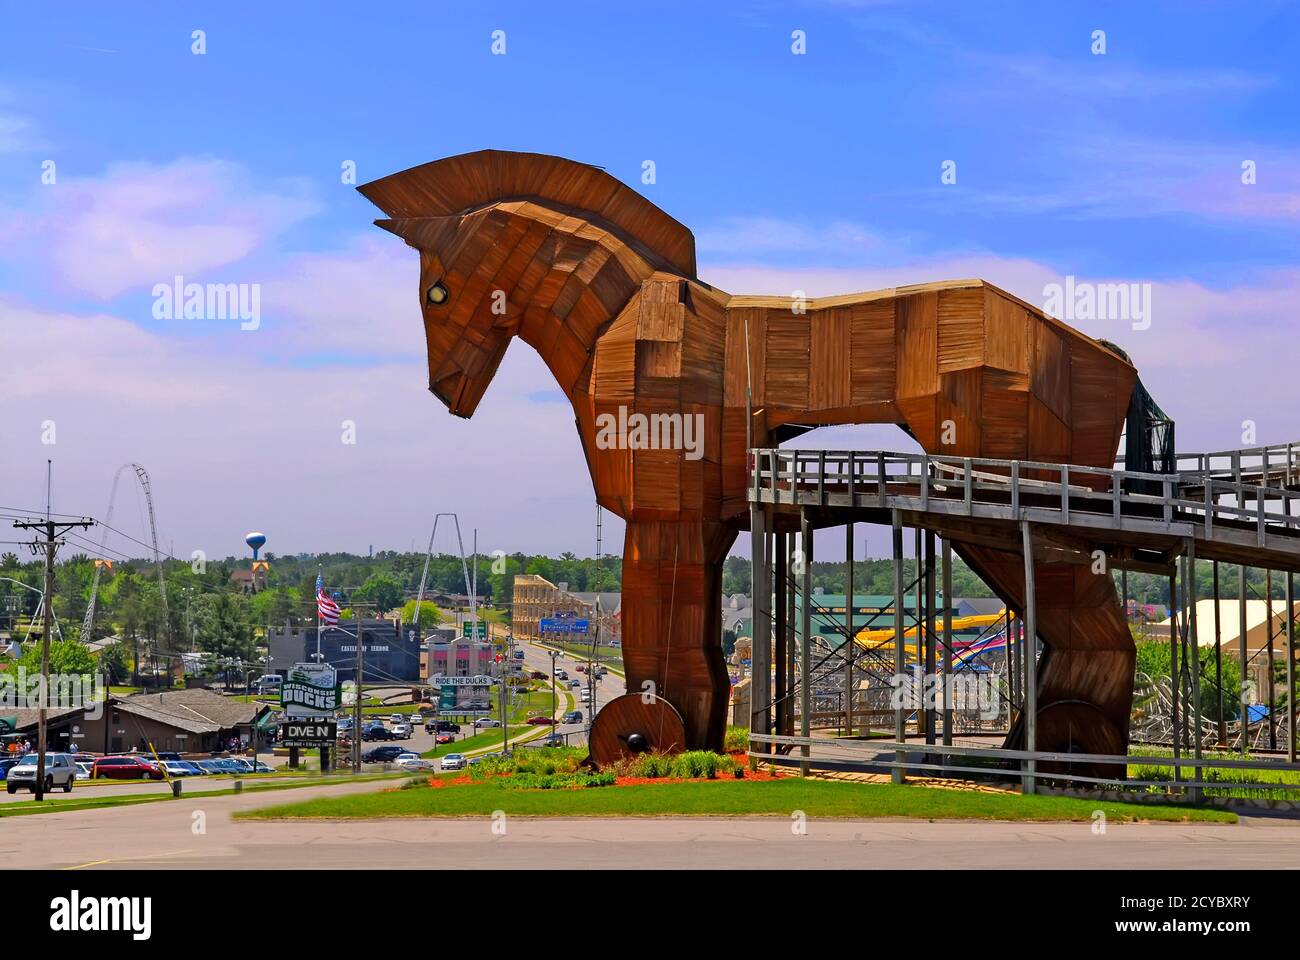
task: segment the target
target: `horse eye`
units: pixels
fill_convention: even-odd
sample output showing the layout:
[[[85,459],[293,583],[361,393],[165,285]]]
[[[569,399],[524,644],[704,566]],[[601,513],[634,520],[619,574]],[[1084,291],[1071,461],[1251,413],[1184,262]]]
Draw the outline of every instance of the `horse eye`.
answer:
[[[445,304],[449,298],[449,291],[439,280],[429,287],[426,293],[426,298],[428,303],[435,306]]]

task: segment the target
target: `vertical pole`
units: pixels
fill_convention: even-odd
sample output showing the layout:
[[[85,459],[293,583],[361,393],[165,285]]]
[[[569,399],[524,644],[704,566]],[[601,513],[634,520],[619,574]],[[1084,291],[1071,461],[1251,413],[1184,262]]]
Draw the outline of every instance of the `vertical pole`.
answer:
[[[854,702],[854,660],[856,653],[854,618],[854,523],[850,520],[846,525],[846,538],[847,582],[846,586],[845,621],[846,628],[844,645],[845,657],[845,734],[850,737],[854,736],[853,706]]]
[[[1177,588],[1177,569],[1181,560],[1176,559],[1170,573],[1168,586],[1170,614],[1171,699],[1172,750],[1175,760],[1181,757],[1181,734],[1179,705],[1181,684],[1181,673],[1179,659],[1179,647],[1181,639],[1181,609],[1179,603]],[[1173,768],[1173,779],[1176,784],[1181,778],[1180,768],[1176,764]]]
[[[1295,652],[1295,603],[1294,574],[1288,570],[1286,574],[1285,599],[1287,608],[1286,615],[1286,648],[1287,664],[1286,668],[1287,696],[1287,750],[1288,762],[1296,762],[1296,722],[1297,716],[1296,701]]]
[[[1240,564],[1238,573],[1239,625],[1238,649],[1240,661],[1240,694],[1239,698],[1240,720],[1240,750],[1244,756],[1248,749],[1249,715],[1248,653],[1247,646],[1247,586],[1246,567]],[[1244,506],[1244,495],[1239,493],[1239,505]]]
[[[750,713],[750,733],[765,735],[771,734],[770,705],[771,647],[770,592],[767,588],[768,563],[767,552],[767,514],[760,503],[753,502],[750,510],[752,551],[751,578],[753,620],[751,660]],[[755,747],[760,752],[771,752],[770,744],[760,744]]]
[[[901,746],[906,736],[906,717],[905,704],[910,698],[907,693],[904,654],[904,637],[905,629],[904,610],[903,535],[901,513],[896,508],[892,512],[892,530],[895,628],[894,635],[894,663],[895,739]],[[902,765],[906,758],[906,752],[900,749],[895,754],[896,765],[892,770],[892,782],[903,783],[905,779],[905,770]]]
[[[943,745],[952,745],[953,723],[952,681],[953,673],[952,650],[952,551],[951,542],[946,535],[942,543],[942,586],[943,608],[943,634],[945,638],[945,644],[943,652]]]
[[[789,573],[786,584],[789,619],[787,625],[789,636],[786,650],[787,654],[785,666],[786,675],[785,688],[787,692],[786,735],[794,735],[794,699],[796,684],[795,677],[796,643],[798,631],[795,616],[797,605],[796,600],[797,594],[795,576],[796,565],[794,561],[796,548],[794,534],[790,533],[787,539],[791,561],[788,565]]]
[[[54,563],[56,544],[53,525],[47,527],[43,606],[43,632],[41,648],[41,686],[39,692],[37,750],[37,777],[34,786],[35,801],[43,801],[45,788],[47,740],[47,716],[49,680],[50,643],[52,628],[52,614],[54,590]]]
[[[936,539],[933,531],[925,530],[925,619],[923,624],[925,639],[925,659],[926,683],[933,689],[937,671],[936,658],[936,573],[935,569]],[[936,730],[938,715],[933,698],[926,701],[925,725],[926,743],[932,746],[936,741]],[[945,638],[948,643],[951,638]]]
[[[913,621],[915,629],[915,648],[913,664],[914,688],[918,696],[916,715],[916,732],[918,736],[925,737],[927,722],[929,718],[923,702],[919,698],[923,691],[925,679],[922,673],[925,660],[924,653],[924,596],[923,589],[925,577],[923,553],[923,538],[921,526],[914,528],[914,546],[915,578],[913,594]]]
[[[1193,538],[1187,538],[1185,559],[1184,591],[1188,605],[1191,696],[1192,719],[1191,734],[1194,759],[1199,762],[1202,758],[1202,745],[1201,722],[1202,715],[1198,619],[1197,605],[1198,601],[1195,571],[1195,546]],[[1191,798],[1198,803],[1203,792],[1199,786],[1191,789]],[[1200,783],[1203,774],[1202,767],[1196,766],[1194,780]]]
[[[774,534],[775,582],[773,592],[775,600],[775,651],[774,662],[776,731],[780,735],[789,735],[791,729],[788,722],[790,710],[789,693],[787,685],[786,667],[790,654],[789,646],[790,632],[787,580],[788,576],[789,534],[778,532]]]
[[[1227,748],[1224,690],[1224,679],[1222,665],[1222,642],[1220,574],[1219,561],[1215,560],[1212,565],[1212,579],[1215,649],[1216,695],[1218,723],[1218,745]]]
[[[1127,568],[1121,568],[1121,582],[1122,604],[1126,622],[1130,621],[1129,606],[1129,596],[1128,585]]]
[[[355,672],[354,683],[355,692],[352,737],[352,767],[354,773],[361,773],[361,747],[363,687],[362,680],[364,665],[363,643],[364,632],[362,614],[358,610],[357,615],[356,653],[354,660],[354,668]]]
[[[1273,678],[1275,659],[1275,651],[1272,596],[1272,569],[1267,569],[1266,574],[1265,595],[1266,611],[1267,660],[1265,669],[1266,691],[1269,720],[1269,750],[1277,750],[1275,703],[1275,694]]]
[[[1037,749],[1036,730],[1037,696],[1036,657],[1036,588],[1033,552],[1032,530],[1028,520],[1021,520],[1025,580],[1024,641],[1022,654],[1025,664],[1025,704],[1023,713],[1025,720],[1025,749],[1031,753]],[[1026,761],[1023,792],[1030,794],[1035,792],[1036,760],[1031,758]]]
[[[811,671],[812,587],[811,571],[814,549],[813,532],[807,507],[803,507],[800,514],[802,547],[803,551],[801,584],[802,606],[799,662],[800,678],[800,736],[807,739],[810,735],[811,691],[812,684]],[[800,749],[802,760],[800,766],[801,775],[806,777],[810,771],[810,746],[805,743]]]

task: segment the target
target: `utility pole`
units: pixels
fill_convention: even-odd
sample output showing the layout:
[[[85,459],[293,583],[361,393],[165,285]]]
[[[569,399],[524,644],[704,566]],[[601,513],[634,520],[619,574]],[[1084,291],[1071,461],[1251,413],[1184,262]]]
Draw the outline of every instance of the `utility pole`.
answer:
[[[364,665],[363,641],[364,631],[362,615],[358,610],[356,622],[357,626],[354,685],[355,689],[352,740],[352,766],[354,774],[359,774],[361,770],[362,698],[363,697],[362,680]]]
[[[47,518],[43,521],[14,521],[15,528],[41,531],[44,535],[45,561],[44,581],[43,630],[38,711],[37,766],[37,776],[34,788],[36,801],[42,801],[44,797],[46,752],[47,748],[47,710],[48,706],[50,638],[53,627],[52,601],[54,586],[54,559],[60,536],[75,528],[87,529],[94,525],[94,521],[88,518],[71,522],[55,522],[50,519],[48,495],[47,491]]]

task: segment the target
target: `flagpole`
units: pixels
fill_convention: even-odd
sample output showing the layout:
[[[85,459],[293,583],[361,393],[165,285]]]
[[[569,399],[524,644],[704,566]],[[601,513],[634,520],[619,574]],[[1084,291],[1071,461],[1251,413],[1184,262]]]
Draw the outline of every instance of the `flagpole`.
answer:
[[[321,645],[322,619],[319,601],[319,596],[322,589],[322,568],[318,566],[317,591],[317,612],[318,616],[315,659],[317,663],[321,663]]]

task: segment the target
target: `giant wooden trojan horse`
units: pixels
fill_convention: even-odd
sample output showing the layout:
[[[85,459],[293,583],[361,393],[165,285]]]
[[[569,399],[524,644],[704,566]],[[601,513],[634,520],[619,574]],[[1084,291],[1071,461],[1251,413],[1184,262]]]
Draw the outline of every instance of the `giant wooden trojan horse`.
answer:
[[[956,281],[806,301],[800,313],[788,298],[731,296],[697,279],[693,234],[654,205],[597,168],[556,157],[488,150],[434,161],[359,187],[387,216],[377,222],[420,252],[419,296],[427,343],[430,390],[457,416],[471,417],[515,335],[537,350],[570,400],[599,503],[625,520],[622,619],[628,694],[606,705],[593,724],[591,751],[597,762],[642,749],[721,748],[730,690],[721,645],[721,565],[739,531],[748,528],[746,390],[751,383],[754,446],[775,445],[786,426],[886,422],[903,425],[927,451],[959,456],[1021,459],[1109,467],[1113,462],[1137,373],[1124,358],[981,280]],[[1126,748],[1135,651],[1112,581],[1084,565],[1047,562],[1036,565],[1038,629],[1047,649],[1039,665],[1037,747],[1117,755]],[[598,443],[602,423],[635,424],[634,414],[691,417],[704,428],[698,449],[633,449],[635,442]],[[1020,555],[953,538],[958,553],[1015,609],[1024,601],[1023,563]],[[955,444],[939,445],[943,422],[955,423]],[[639,696],[650,680],[656,699]]]

